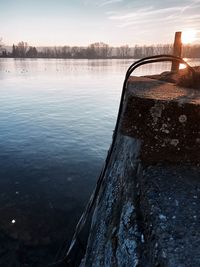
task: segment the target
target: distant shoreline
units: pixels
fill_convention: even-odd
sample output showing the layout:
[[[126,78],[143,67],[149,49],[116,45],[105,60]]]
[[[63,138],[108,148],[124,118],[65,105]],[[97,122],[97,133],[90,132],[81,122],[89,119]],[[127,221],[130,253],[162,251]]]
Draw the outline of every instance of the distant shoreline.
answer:
[[[132,57],[111,57],[93,58],[77,57],[41,57],[43,56],[35,57],[20,57],[4,56],[0,56],[0,58],[5,58],[20,59],[86,59],[90,60],[99,59],[99,60],[106,59],[139,59],[139,56],[138,58]]]
[[[79,59],[92,60],[103,60],[120,59],[125,59],[123,60],[132,59],[139,59],[143,57],[147,57],[145,55],[141,57],[116,57],[96,58],[88,58],[78,57],[80,58],[76,57],[71,57],[65,58],[67,57],[20,57],[4,56],[0,56],[0,60],[1,58],[8,59],[6,58],[15,59],[22,59],[20,60],[29,59],[71,59],[75,60],[73,59],[81,60]],[[186,57],[184,58],[191,59],[199,59],[200,57],[200,56],[198,57]]]
[[[101,42],[93,43],[86,47],[80,47],[76,46],[72,47],[68,46],[58,47],[37,47],[29,46],[27,42],[19,42],[17,45],[13,44],[13,46],[8,48],[0,44],[0,57],[5,58],[46,58],[50,59],[54,58],[59,59],[124,59],[141,58],[149,56],[158,55],[163,54],[168,55],[173,53],[173,44],[160,44],[147,46],[145,45],[141,46],[135,45],[134,47],[130,47],[126,45],[118,47],[112,47],[107,44]],[[182,56],[185,58],[198,58],[200,54],[200,44],[196,45],[184,45],[182,51]]]

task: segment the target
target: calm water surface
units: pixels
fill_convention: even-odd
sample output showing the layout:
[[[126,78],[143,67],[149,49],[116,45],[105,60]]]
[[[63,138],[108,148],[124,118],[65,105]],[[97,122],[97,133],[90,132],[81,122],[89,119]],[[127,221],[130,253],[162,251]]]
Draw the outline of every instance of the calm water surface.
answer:
[[[126,69],[134,60],[71,60],[49,59],[28,59],[24,60],[0,59],[0,256],[0,266],[43,266],[54,259],[57,251],[63,243],[68,245],[77,221],[93,189],[111,141],[112,134],[115,124],[123,80]],[[170,65],[166,63],[159,63],[140,68],[135,74],[140,75],[158,73],[169,69]],[[200,65],[200,60],[192,60],[192,65]]]

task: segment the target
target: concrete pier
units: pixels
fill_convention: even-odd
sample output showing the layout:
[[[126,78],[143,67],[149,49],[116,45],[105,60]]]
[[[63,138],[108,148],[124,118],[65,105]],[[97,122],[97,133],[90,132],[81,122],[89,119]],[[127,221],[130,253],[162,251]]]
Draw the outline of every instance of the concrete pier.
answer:
[[[122,114],[116,143],[98,198],[93,216],[92,223],[85,256],[81,263],[80,267],[96,267],[105,266],[134,267],[138,266],[153,267],[200,267],[200,165],[200,92],[196,89],[180,87],[174,84],[144,77],[130,77],[124,101],[124,109]]]

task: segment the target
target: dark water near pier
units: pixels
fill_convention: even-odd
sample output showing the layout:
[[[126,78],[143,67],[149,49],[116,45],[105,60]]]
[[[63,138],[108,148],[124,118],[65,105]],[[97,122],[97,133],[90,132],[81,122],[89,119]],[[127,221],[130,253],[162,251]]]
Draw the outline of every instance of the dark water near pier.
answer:
[[[92,60],[28,59],[24,60],[0,59],[0,266],[43,266],[54,260],[56,253],[62,244],[68,245],[77,221],[93,189],[110,144],[115,124],[123,80],[127,68],[133,60]],[[140,75],[158,73],[169,69],[169,63],[160,63],[140,68],[135,74]],[[192,65],[200,65],[200,60],[192,60]]]

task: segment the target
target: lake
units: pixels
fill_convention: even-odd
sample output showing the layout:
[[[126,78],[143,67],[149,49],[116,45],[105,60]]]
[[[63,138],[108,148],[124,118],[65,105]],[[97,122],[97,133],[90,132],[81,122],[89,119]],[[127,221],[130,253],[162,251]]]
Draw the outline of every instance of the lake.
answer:
[[[107,153],[115,125],[122,86],[125,73],[128,67],[134,60],[73,60],[51,59],[6,59],[0,58],[0,65],[0,200],[0,266],[44,266],[54,260],[57,253],[61,246],[68,246],[75,226],[85,206],[94,187]],[[170,68],[170,63],[158,63],[142,67],[136,71],[134,75],[143,75],[159,73]],[[193,65],[200,65],[200,59],[188,60]]]

